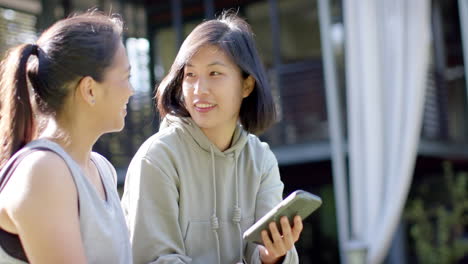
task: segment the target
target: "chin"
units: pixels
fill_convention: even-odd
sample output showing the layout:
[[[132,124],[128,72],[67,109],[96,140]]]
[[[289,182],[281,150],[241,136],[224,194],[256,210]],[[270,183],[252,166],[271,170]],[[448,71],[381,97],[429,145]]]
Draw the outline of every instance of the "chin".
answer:
[[[123,130],[125,125],[124,123],[116,129],[115,132],[119,132]]]
[[[111,128],[107,130],[107,133],[119,132],[123,130],[124,126],[124,122],[120,123],[122,124],[117,124]]]
[[[213,127],[212,122],[211,122],[207,120],[201,120],[197,118],[196,118],[194,119],[193,119],[195,123],[198,127],[207,129]]]

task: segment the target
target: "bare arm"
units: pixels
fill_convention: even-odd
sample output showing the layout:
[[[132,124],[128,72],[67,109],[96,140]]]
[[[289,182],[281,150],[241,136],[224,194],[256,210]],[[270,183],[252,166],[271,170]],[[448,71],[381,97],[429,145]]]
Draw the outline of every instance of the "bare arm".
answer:
[[[80,232],[77,191],[71,174],[65,162],[58,156],[52,152],[38,151],[27,156],[17,168],[14,174],[2,193],[8,202],[5,207],[7,214],[14,226],[21,240],[27,256],[30,262],[36,264],[62,263],[81,264],[87,262]]]

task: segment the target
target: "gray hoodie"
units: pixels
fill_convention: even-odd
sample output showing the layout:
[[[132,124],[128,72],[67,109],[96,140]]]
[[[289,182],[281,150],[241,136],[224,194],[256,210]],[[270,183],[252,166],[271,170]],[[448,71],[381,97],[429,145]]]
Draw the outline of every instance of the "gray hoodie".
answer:
[[[261,263],[257,245],[242,240],[242,233],[278,203],[282,200],[283,183],[281,182],[276,158],[266,143],[262,143],[257,137],[248,133],[239,126],[235,130],[231,147],[222,153],[206,136],[191,118],[167,117],[160,131],[148,139],[140,148],[132,160],[128,169],[122,203],[130,234],[135,264],[146,263],[235,263],[243,260],[247,263]],[[297,251],[293,249],[287,253],[283,263],[298,263]]]

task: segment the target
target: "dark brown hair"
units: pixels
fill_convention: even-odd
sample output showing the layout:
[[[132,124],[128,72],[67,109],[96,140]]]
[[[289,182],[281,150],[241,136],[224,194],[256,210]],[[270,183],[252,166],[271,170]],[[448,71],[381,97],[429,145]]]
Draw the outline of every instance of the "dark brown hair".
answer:
[[[0,153],[0,169],[12,155],[35,137],[37,133],[37,123],[34,119],[33,109],[30,98],[34,98],[34,103],[41,114],[56,115],[62,110],[66,98],[82,77],[89,76],[99,82],[103,80],[104,72],[112,63],[121,39],[122,23],[118,16],[107,16],[95,11],[80,14],[58,21],[41,35],[36,44],[24,44],[10,49],[0,66]],[[31,96],[28,84],[28,78],[32,88]]]
[[[157,89],[156,97],[157,105],[161,118],[169,114],[181,117],[186,117],[190,116],[184,105],[182,94],[182,84],[185,65],[196,52],[204,45],[215,45],[225,52],[240,68],[244,78],[251,76],[255,79],[255,86],[251,94],[243,100],[240,110],[239,116],[241,124],[245,130],[251,133],[258,134],[269,128],[276,120],[276,109],[269,84],[262,64],[256,48],[252,30],[246,21],[231,12],[225,12],[220,18],[206,21],[197,26],[188,36],[182,45],[168,74],[163,80]]]

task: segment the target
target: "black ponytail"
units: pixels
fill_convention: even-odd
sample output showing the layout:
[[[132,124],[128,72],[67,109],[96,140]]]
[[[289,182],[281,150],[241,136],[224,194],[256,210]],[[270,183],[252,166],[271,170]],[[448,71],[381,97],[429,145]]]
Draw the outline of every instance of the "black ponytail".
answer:
[[[31,55],[37,55],[38,49],[37,45],[33,44],[23,44],[9,51],[5,59],[0,66],[0,145],[0,169],[5,164],[12,155],[26,144],[32,140],[36,133],[30,96],[27,80],[27,62]]]

